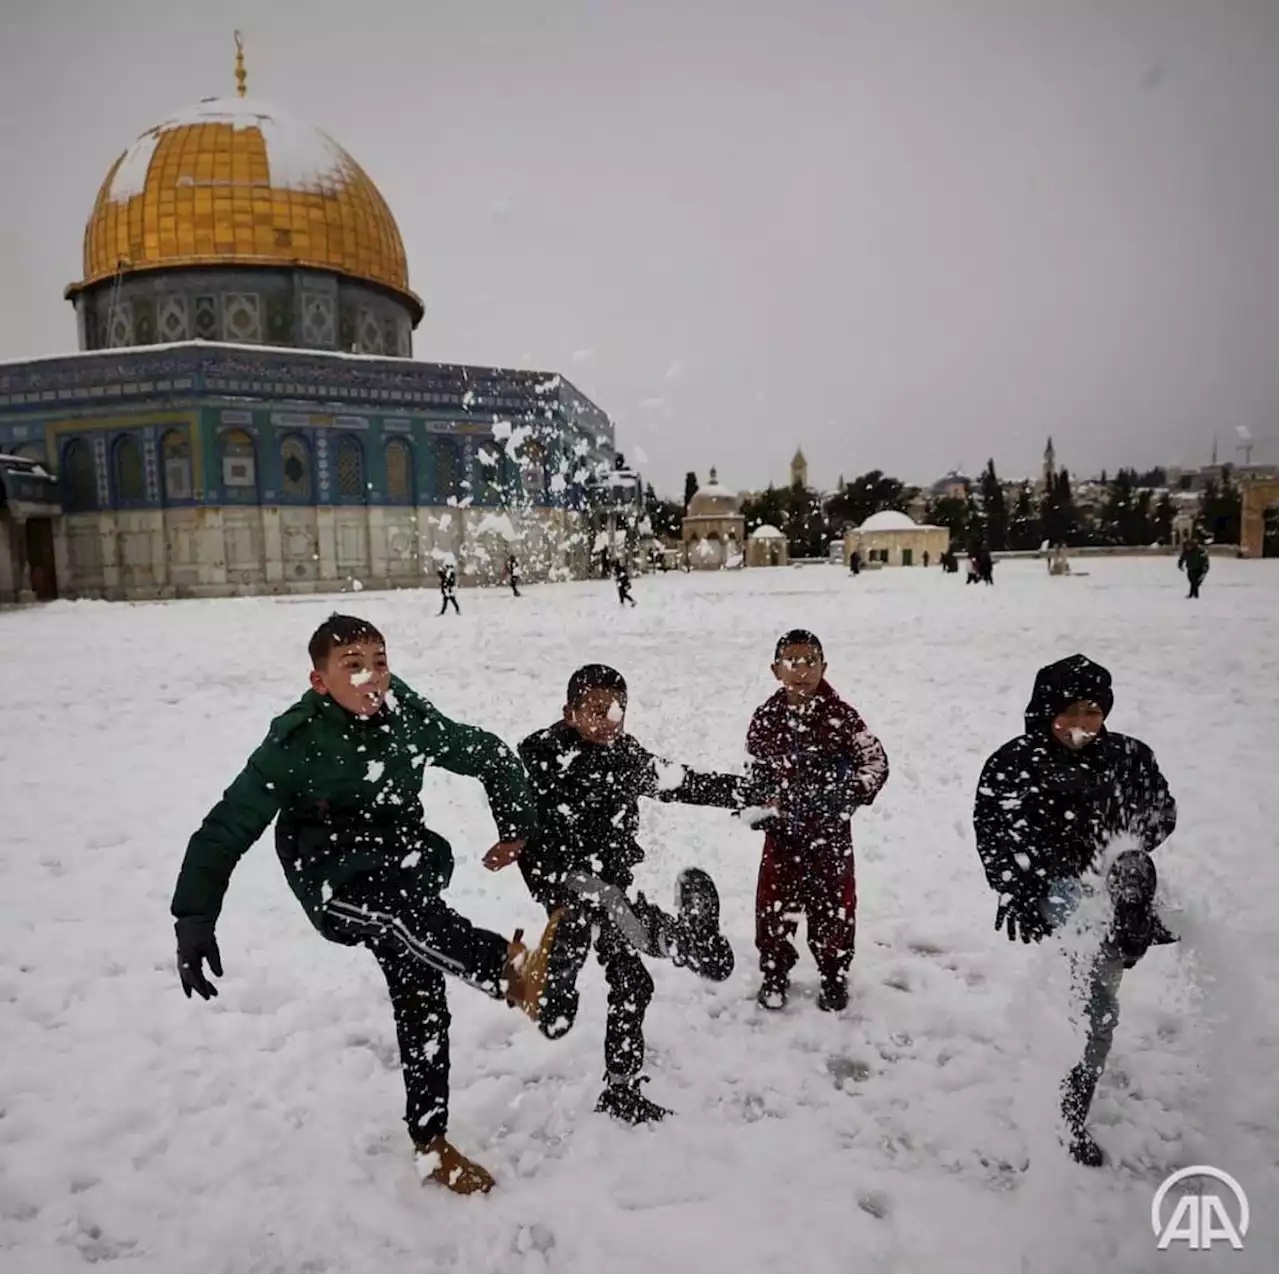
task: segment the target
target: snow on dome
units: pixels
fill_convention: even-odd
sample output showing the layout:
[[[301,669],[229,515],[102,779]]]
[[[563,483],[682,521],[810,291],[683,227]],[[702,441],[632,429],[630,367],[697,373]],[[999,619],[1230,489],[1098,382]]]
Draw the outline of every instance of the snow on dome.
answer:
[[[713,481],[702,485],[695,491],[695,496],[722,497],[736,498],[735,493],[720,483]]]
[[[785,535],[777,528],[771,525],[766,524],[759,527],[751,533],[750,538],[754,540],[775,539],[786,539]]]
[[[865,532],[879,532],[916,530],[923,529],[907,515],[901,512],[892,510],[883,510],[873,515],[864,521],[858,529]]]
[[[336,142],[318,129],[292,117],[258,98],[209,98],[176,112],[143,133],[124,155],[112,177],[107,197],[120,203],[144,192],[150,166],[161,137],[172,130],[205,124],[228,125],[237,130],[257,129],[262,135],[268,162],[268,187],[278,189],[330,192],[345,185],[353,175],[354,161]]]

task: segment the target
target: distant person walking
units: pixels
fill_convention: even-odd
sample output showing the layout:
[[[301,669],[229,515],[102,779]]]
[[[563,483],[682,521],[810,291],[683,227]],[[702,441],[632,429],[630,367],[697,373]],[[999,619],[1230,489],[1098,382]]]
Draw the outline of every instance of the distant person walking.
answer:
[[[1178,562],[1178,568],[1186,573],[1189,584],[1188,599],[1199,599],[1201,586],[1210,568],[1210,559],[1206,549],[1195,537],[1190,537],[1184,543]]]
[[[514,597],[519,598],[521,595],[519,590],[520,572],[518,561],[514,555],[510,555],[507,560],[505,574]]]
[[[620,605],[629,603],[633,608],[637,604],[631,593],[631,576],[624,562],[620,559],[614,564],[614,578]]]
[[[442,599],[442,603],[439,615],[443,616],[451,604],[455,613],[461,615],[456,596],[457,580],[456,569],[452,563],[446,563],[438,569]]]

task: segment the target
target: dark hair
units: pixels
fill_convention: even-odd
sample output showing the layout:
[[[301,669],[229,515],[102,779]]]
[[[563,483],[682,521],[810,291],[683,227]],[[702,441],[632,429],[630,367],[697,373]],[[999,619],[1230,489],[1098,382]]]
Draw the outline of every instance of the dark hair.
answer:
[[[807,646],[815,648],[821,658],[824,654],[822,644],[818,637],[810,631],[802,629],[792,629],[779,638],[775,646],[774,661],[777,662],[781,657],[783,650],[789,646]]]
[[[334,612],[317,629],[308,643],[308,652],[315,667],[319,668],[325,663],[334,649],[364,642],[385,644],[385,639],[379,630],[370,622],[355,616],[339,614]]]
[[[571,708],[580,703],[587,693],[593,690],[608,690],[614,692],[623,704],[627,699],[627,686],[622,674],[612,667],[601,664],[588,664],[577,669],[569,679],[566,702]]]

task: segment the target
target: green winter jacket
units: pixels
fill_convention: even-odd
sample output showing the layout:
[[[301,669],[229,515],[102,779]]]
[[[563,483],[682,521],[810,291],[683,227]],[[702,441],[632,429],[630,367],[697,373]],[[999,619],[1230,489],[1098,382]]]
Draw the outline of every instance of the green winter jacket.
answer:
[[[217,919],[233,867],[278,814],[276,846],[288,883],[318,929],[324,932],[322,910],[329,897],[351,879],[375,870],[400,869],[415,874],[426,892],[437,894],[447,886],[453,865],[449,843],[424,825],[420,793],[424,767],[430,764],[484,783],[500,840],[525,839],[536,829],[534,805],[520,760],[499,738],[483,730],[449,720],[397,678],[392,678],[392,692],[381,712],[366,720],[347,712],[326,696],[310,691],[271,724],[268,735],[189,841],[172,900],[173,916]]]

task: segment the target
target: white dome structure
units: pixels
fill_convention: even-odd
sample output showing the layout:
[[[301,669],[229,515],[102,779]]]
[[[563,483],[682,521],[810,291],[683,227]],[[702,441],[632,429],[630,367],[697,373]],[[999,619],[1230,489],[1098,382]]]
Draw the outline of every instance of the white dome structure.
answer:
[[[864,532],[880,532],[913,531],[917,529],[917,525],[907,514],[893,510],[883,510],[874,514],[863,522],[857,530]]]
[[[687,565],[694,569],[710,569],[735,568],[742,565],[742,547],[745,537],[745,523],[739,498],[733,491],[719,483],[716,470],[712,468],[707,482],[698,487],[690,499],[682,523],[682,537]]]
[[[765,524],[755,529],[750,535],[750,539],[755,540],[769,540],[786,539],[785,535],[777,528],[771,525]]]
[[[855,551],[861,562],[868,566],[926,566],[938,562],[949,546],[951,534],[947,528],[916,523],[908,514],[895,510],[882,510],[869,517],[857,528],[846,533],[844,541],[844,559],[848,565]]]

